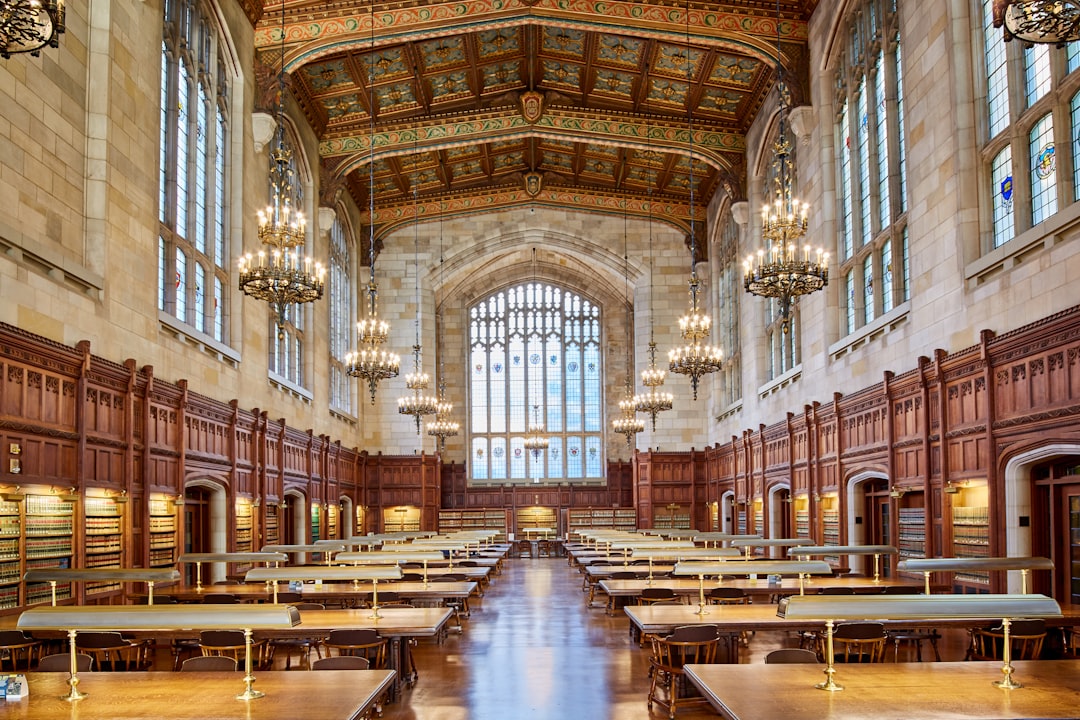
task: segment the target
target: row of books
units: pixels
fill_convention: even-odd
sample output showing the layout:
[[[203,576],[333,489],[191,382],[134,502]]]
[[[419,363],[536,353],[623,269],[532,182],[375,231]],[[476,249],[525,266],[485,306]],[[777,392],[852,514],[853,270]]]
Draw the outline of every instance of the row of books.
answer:
[[[32,522],[28,522],[26,526],[26,533],[28,536],[35,535],[46,535],[71,534],[73,530],[73,524],[70,516],[51,516],[47,517],[40,517],[34,518]]]
[[[989,525],[989,507],[953,507],[952,512],[954,525]]]
[[[57,498],[49,496],[27,495],[25,501],[26,515],[64,515],[69,516],[73,514],[74,510],[74,505],[72,502],[62,501]]]
[[[103,535],[99,536],[89,536],[85,538],[84,543],[86,552],[90,554],[100,554],[106,552],[120,551],[122,545],[121,538],[117,535]]]

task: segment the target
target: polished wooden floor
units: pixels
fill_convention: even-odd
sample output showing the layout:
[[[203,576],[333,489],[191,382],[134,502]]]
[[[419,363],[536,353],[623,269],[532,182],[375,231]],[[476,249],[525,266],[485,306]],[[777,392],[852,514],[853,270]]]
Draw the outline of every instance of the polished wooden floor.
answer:
[[[387,720],[617,720],[667,717],[667,711],[656,706],[650,714],[646,704],[648,685],[648,652],[630,641],[626,616],[608,616],[600,605],[587,609],[580,573],[561,558],[533,559],[507,559],[503,573],[495,579],[482,600],[476,602],[462,634],[452,633],[442,644],[424,640],[414,649],[420,680],[397,702],[386,706],[383,717]],[[742,662],[762,662],[767,651],[794,643],[787,636],[758,633],[743,652]],[[963,659],[963,638],[954,638],[942,644],[943,660]],[[686,708],[676,714],[682,720],[718,717],[709,709]],[[761,718],[770,718],[766,705]]]

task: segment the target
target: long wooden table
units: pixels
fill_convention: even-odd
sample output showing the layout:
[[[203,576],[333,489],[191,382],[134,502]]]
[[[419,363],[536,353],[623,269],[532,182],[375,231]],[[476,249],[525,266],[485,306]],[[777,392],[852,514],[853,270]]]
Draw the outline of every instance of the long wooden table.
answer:
[[[991,684],[1002,678],[1000,662],[963,662],[852,664],[837,665],[835,681],[846,689],[835,693],[818,690],[813,686],[824,679],[823,664],[686,665],[684,673],[721,716],[730,720],[759,720],[763,718],[806,718],[844,720],[871,718],[878,720],[943,720],[983,718],[1076,718],[1080,712],[1080,660],[1045,660],[1014,662],[1014,679],[1025,686],[1015,690],[1003,690]]]
[[[669,634],[675,627],[686,625],[715,625],[724,637],[736,642],[741,632],[773,630],[798,631],[820,631],[824,629],[824,622],[812,620],[800,620],[777,617],[777,605],[763,604],[746,605],[709,605],[707,615],[697,615],[697,605],[633,605],[623,608],[631,623],[631,635],[637,640],[642,633],[661,635]],[[965,628],[980,627],[1000,622],[1000,618],[980,619],[880,620],[886,627],[911,628]],[[1080,608],[1065,607],[1062,617],[1046,618],[1046,627],[1070,627],[1080,625]]]
[[[599,581],[599,588],[609,596],[609,610],[613,608],[612,597],[638,597],[645,588],[668,588],[682,596],[689,596],[693,604],[699,593],[699,581],[695,578],[686,577],[678,578],[654,578],[651,582],[645,579],[625,580],[603,579]],[[872,578],[857,576],[816,577],[805,580],[805,594],[816,594],[825,588],[845,588],[862,594],[881,593],[885,587],[908,587],[918,594],[924,588],[921,583],[904,579],[884,578],[876,582]],[[740,589],[756,601],[774,596],[798,595],[800,591],[798,578],[783,577],[779,584],[769,584],[767,580],[751,580],[744,578],[725,579],[722,583],[712,580],[706,580],[704,590],[707,596],[712,588],[720,587]]]
[[[210,717],[223,720],[277,720],[302,717],[306,720],[351,720],[365,716],[392,684],[395,674],[392,670],[337,671],[310,672],[262,671],[256,673],[255,689],[265,692],[265,697],[247,701],[235,699],[244,688],[243,673],[213,672],[92,672],[79,674],[79,690],[89,695],[77,703],[60,699],[68,690],[67,673],[28,673],[29,698],[0,704],[2,717],[14,720],[176,720],[203,720]]]
[[[378,586],[379,593],[390,591],[406,598],[427,599],[449,598],[464,599],[479,593],[479,583],[474,580],[447,582],[433,581],[440,573],[429,571],[429,583],[418,581],[379,581]],[[216,585],[204,586],[200,589],[190,586],[180,586],[166,589],[159,595],[167,595],[181,602],[201,602],[208,594],[221,593],[233,594],[243,601],[272,602],[272,592],[267,591],[266,586],[260,583]],[[357,589],[350,583],[304,584],[300,592],[304,600],[318,603],[353,604],[358,600],[366,600],[372,595],[372,582],[362,580]],[[289,592],[287,585],[279,584],[278,593]]]

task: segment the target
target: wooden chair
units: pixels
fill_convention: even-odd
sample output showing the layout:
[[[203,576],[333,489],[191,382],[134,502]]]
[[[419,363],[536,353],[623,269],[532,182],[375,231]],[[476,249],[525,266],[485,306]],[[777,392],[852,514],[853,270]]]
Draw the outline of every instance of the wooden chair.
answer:
[[[657,587],[650,587],[642,590],[637,599],[639,605],[647,605],[674,600],[680,600],[680,597],[671,588]]]
[[[22,631],[16,630],[0,631],[0,672],[4,671],[6,660],[11,660],[11,668],[13,672],[18,672],[20,657],[24,662],[24,669],[29,670],[37,655],[39,659],[42,642],[26,635]]]
[[[219,656],[230,657],[240,664],[245,663],[245,643],[243,630],[205,630],[200,633],[199,645],[203,656]],[[251,649],[252,657],[252,667],[256,669],[269,669],[272,659],[272,652],[266,640],[253,640]]]
[[[741,605],[750,604],[750,598],[743,589],[739,588],[717,587],[713,587],[706,596],[708,604],[725,605]]]
[[[231,671],[235,672],[238,668],[238,663],[236,659],[225,656],[198,656],[186,659],[183,663],[180,670],[184,672],[213,671]]]
[[[203,598],[203,604],[238,604],[240,601],[236,596],[230,593],[207,593]]]
[[[387,640],[378,635],[377,631],[370,629],[341,629],[333,630],[323,643],[329,657],[333,656],[333,650],[337,650],[337,656],[345,656],[362,657],[368,660],[371,669],[382,669],[386,667],[387,653]]]
[[[118,632],[82,632],[76,636],[76,647],[93,658],[95,667],[100,671],[121,671],[142,669],[144,662],[144,651],[146,647],[143,643],[127,640]]]
[[[712,664],[715,660],[719,639],[716,626],[710,625],[677,626],[667,637],[653,637],[650,664],[652,675],[647,705],[650,712],[654,703],[668,708],[669,718],[674,718],[678,706],[702,704],[705,698],[688,698],[683,667],[688,664]]]
[[[1010,629],[1011,660],[1031,660],[1040,658],[1046,634],[1045,622],[1041,619],[1019,619],[1011,622]],[[1000,626],[995,628],[985,629],[978,628],[971,630],[971,645],[966,659],[981,660],[1002,660],[1004,644],[1004,629]]]
[[[553,556],[552,549],[552,543],[546,539],[541,539],[537,541],[537,557],[547,557],[549,558]]]
[[[36,669],[37,672],[70,672],[70,655],[66,653],[58,653],[41,658]],[[83,653],[76,653],[76,667],[78,672],[91,672],[93,665],[93,656]]]
[[[854,622],[837,625],[833,633],[833,641],[834,663],[870,663],[883,661],[887,636],[883,624],[874,622]],[[819,649],[818,654],[823,660],[826,656],[826,638],[823,633],[819,638]]]
[[[365,670],[370,668],[369,662],[365,657],[351,656],[332,656],[318,659],[312,663],[311,670]]]
[[[282,637],[278,638],[270,638],[268,642],[269,648],[269,658],[268,662],[272,662],[278,651],[283,651],[285,655],[285,671],[290,669],[292,657],[296,655],[300,662],[300,666],[310,668],[310,654],[313,649],[319,658],[322,658],[321,643],[321,638],[313,637]]]
[[[799,648],[784,648],[772,651],[766,655],[764,660],[766,664],[818,663],[819,661],[816,653],[810,650]]]
[[[302,593],[293,591],[277,592],[277,602],[283,604],[295,604],[304,600]]]

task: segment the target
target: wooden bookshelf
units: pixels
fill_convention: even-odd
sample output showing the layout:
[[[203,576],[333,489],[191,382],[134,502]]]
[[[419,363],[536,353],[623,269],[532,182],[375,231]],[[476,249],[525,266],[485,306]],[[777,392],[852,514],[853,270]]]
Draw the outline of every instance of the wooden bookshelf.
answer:
[[[23,570],[71,567],[74,553],[73,541],[74,503],[62,500],[56,496],[27,494],[23,502],[24,558]],[[26,595],[23,604],[30,605],[50,601],[52,596],[51,587],[46,583],[26,584]],[[71,583],[57,584],[56,599],[67,599],[71,597]]]
[[[88,568],[119,568],[124,566],[123,557],[122,508],[124,504],[118,504],[113,498],[99,497],[87,497],[83,499],[84,517],[84,557],[82,566]],[[121,587],[119,583],[88,583],[83,587],[87,596],[119,591]]]
[[[177,528],[177,518],[175,504],[168,498],[155,498],[150,500],[149,507],[150,514],[149,523],[149,565],[154,568],[170,567],[176,562]]]
[[[404,506],[393,508],[384,508],[382,512],[383,532],[415,532],[420,531],[420,509],[412,506]]]
[[[503,542],[506,537],[506,511],[498,508],[488,509],[479,508],[466,510],[440,510],[438,517],[438,530],[441,534],[472,530],[497,530],[500,534],[496,539]]]
[[[265,516],[264,539],[261,544],[267,545],[280,543],[279,525],[279,506],[275,504],[268,504],[265,510]]]
[[[898,523],[897,544],[899,560],[925,557],[926,549],[925,509],[922,505],[923,499],[922,493],[908,493],[901,498],[897,512]]]
[[[989,557],[989,547],[990,531],[987,487],[983,485],[965,487],[953,487],[951,492],[946,493],[952,500],[952,531],[953,553],[955,557],[974,558]],[[989,573],[955,573],[953,580],[956,592],[988,592],[990,580]]]
[[[632,508],[581,508],[568,510],[567,521],[567,531],[569,536],[580,530],[594,528],[609,528],[631,532],[635,531],[637,523],[636,511]]]
[[[13,502],[0,501],[0,610],[18,606],[22,566],[20,545],[22,539],[21,504]]]

